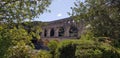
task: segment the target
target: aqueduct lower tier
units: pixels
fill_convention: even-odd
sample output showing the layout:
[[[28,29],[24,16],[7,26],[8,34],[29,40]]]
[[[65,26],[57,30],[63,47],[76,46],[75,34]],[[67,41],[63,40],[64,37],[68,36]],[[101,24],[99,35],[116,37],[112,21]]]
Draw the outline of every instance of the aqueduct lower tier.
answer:
[[[84,25],[82,21],[77,23],[76,21],[70,18],[67,18],[59,20],[48,22],[47,21],[45,26],[42,26],[42,32],[41,37],[44,38],[71,38],[76,37],[76,38],[80,37],[80,36],[82,33],[84,29]]]

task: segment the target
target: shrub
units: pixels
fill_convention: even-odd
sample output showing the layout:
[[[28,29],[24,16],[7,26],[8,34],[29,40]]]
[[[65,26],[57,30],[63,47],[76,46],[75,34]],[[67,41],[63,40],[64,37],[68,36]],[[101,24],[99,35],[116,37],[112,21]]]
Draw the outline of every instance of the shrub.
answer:
[[[18,47],[18,45],[16,46],[10,47],[7,54],[6,53],[7,58],[30,58],[32,54],[33,50],[30,46],[27,46],[23,45],[25,46],[21,46],[19,45]]]
[[[43,50],[39,50],[38,53],[38,57],[36,58],[52,58],[52,54],[51,56],[50,52]]]
[[[82,39],[78,40],[68,40],[61,42],[56,50],[56,53],[55,58],[120,58],[120,49],[118,49],[114,47],[107,42],[101,42],[100,40],[100,43],[98,39],[98,41],[96,40],[85,39]]]
[[[12,29],[6,29],[0,30],[0,58],[2,58],[6,57],[4,58],[8,57],[4,55],[8,54],[8,51],[6,51],[13,47],[16,46],[22,46],[31,45],[32,47],[31,38],[32,40],[31,36],[27,33],[27,31],[21,28],[20,29],[14,28]],[[15,50],[14,49],[14,51],[15,51]]]
[[[50,52],[43,50],[35,50],[33,49],[29,46],[16,46],[14,47],[9,50],[9,54],[5,56],[7,56],[7,58],[53,58],[51,57],[52,55],[50,53]]]
[[[55,54],[55,50],[57,49],[58,45],[58,41],[54,40],[52,40],[47,44],[49,45],[47,45],[49,49],[51,54],[52,54],[52,58],[54,58]]]
[[[70,40],[66,40],[62,42],[61,42],[56,50],[56,53],[55,58],[75,58],[75,51],[76,47],[74,43],[74,41]]]
[[[96,41],[92,40],[84,40],[86,39],[82,40],[81,38],[81,40],[77,42],[76,50],[75,54],[76,58],[89,58],[87,57],[92,58],[119,58],[120,56],[120,54],[117,49],[110,45],[109,43]]]

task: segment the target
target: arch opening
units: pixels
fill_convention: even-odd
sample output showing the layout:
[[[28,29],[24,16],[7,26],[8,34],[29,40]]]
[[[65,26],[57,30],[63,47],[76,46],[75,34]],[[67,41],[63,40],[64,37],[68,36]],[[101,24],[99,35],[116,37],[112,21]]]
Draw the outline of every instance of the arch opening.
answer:
[[[48,36],[47,35],[47,30],[45,28],[44,33],[44,37]]]
[[[53,37],[54,36],[54,32],[55,32],[53,28],[52,28],[50,32],[50,37]]]

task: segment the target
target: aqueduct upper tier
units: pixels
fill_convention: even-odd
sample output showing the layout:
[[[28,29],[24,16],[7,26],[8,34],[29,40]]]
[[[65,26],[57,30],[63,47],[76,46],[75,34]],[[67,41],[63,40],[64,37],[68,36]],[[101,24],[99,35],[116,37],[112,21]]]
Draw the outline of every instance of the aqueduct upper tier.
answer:
[[[84,25],[82,21],[78,22],[77,22],[73,19],[69,17],[70,18],[66,18],[62,19],[49,22],[44,22],[47,24],[44,26],[42,26],[42,32],[41,37],[44,38],[67,38],[76,37],[76,38],[80,37],[80,36],[82,33],[84,29]]]

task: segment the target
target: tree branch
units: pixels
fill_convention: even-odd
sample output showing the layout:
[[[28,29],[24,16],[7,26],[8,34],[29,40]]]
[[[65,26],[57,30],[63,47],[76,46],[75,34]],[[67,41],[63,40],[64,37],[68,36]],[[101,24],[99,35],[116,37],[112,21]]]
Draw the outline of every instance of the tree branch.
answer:
[[[8,4],[14,3],[18,1],[21,1],[19,0],[14,0],[16,1],[11,1],[7,2],[0,6],[0,8],[1,8]]]

